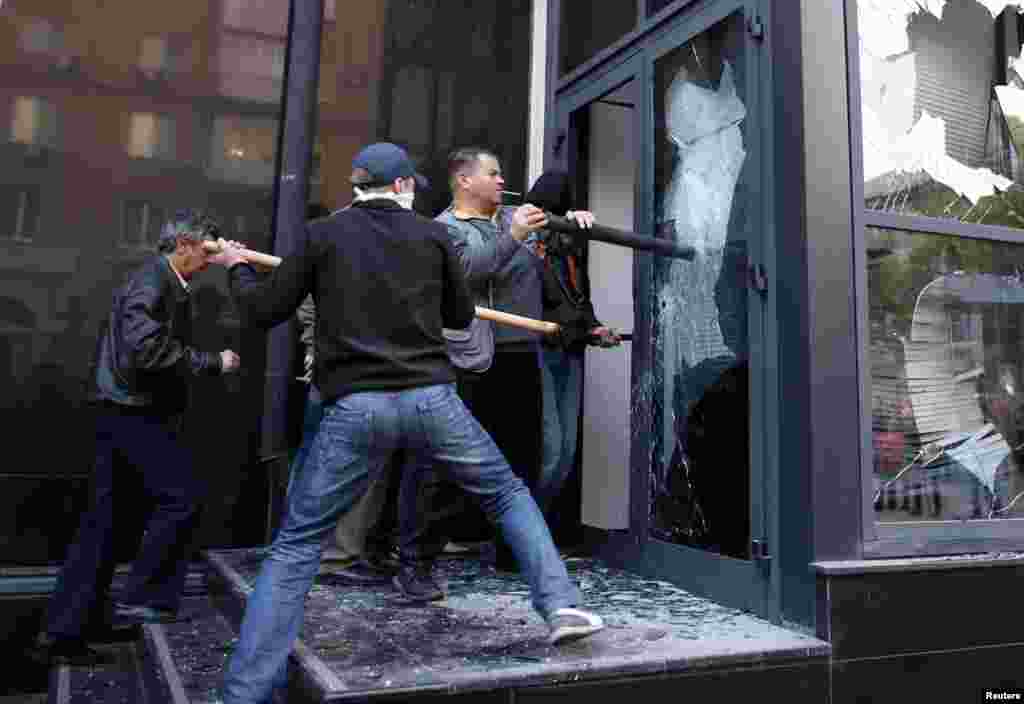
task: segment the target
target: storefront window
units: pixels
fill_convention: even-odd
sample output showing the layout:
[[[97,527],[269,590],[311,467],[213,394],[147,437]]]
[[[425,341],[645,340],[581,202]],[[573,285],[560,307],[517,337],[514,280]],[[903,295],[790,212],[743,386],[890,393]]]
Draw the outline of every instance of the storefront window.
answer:
[[[352,196],[350,181],[352,158],[361,147],[376,140],[394,141],[405,147],[432,184],[430,190],[417,192],[416,209],[432,218],[450,203],[446,171],[448,154],[457,147],[475,145],[497,150],[510,190],[525,192],[531,10],[531,0],[485,1],[462,4],[439,0],[399,0],[395,2],[377,1],[346,5],[343,22],[326,17],[321,58],[318,141],[314,152],[313,202],[333,210],[349,203]]]
[[[1024,63],[1021,56],[1024,26],[1019,2],[1002,0],[857,0],[862,110],[864,197],[868,210],[950,219],[966,223],[1024,228]]]
[[[648,16],[653,15],[659,12],[678,0],[646,0]]]
[[[92,466],[92,416],[85,400],[97,335],[108,313],[114,288],[150,254],[164,220],[179,207],[204,208],[220,219],[226,233],[258,249],[269,246],[275,160],[289,0],[182,1],[162,4],[119,0],[84,3],[7,0],[0,4],[0,284],[0,416],[9,445],[0,473],[0,563],[36,563],[60,560],[75,530]],[[262,538],[266,491],[253,487],[254,437],[262,404],[264,336],[243,330],[228,296],[224,271],[213,266],[193,280],[193,336],[199,348],[215,352],[229,347],[240,353],[245,371],[238,377],[199,380],[185,426],[219,503],[206,519],[200,539],[206,545],[251,544]],[[253,517],[235,512],[243,494],[252,491]],[[225,167],[233,149],[243,166]]]
[[[750,530],[749,355],[747,328],[747,214],[743,204],[753,176],[746,168],[750,126],[746,103],[743,16],[736,13],[655,63],[655,209],[658,233],[698,250],[693,262],[659,258],[655,263],[656,284],[653,393],[655,411],[654,456],[651,475],[651,530],[654,537],[742,558],[749,555]]]
[[[1024,430],[1024,245],[870,228],[867,233],[869,312],[869,347],[876,518],[881,522],[1024,518],[1024,475],[1021,470]]]
[[[561,56],[559,65],[562,73],[567,73],[579,66],[633,30],[637,23],[637,0],[618,0],[601,3],[599,8],[590,0],[561,0],[560,40]]]

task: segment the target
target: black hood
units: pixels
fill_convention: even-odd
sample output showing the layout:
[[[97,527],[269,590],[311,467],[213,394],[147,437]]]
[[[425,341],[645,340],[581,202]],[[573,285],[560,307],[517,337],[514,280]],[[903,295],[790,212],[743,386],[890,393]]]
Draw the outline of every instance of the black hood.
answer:
[[[525,197],[524,202],[534,205],[557,215],[564,215],[571,207],[571,198],[568,174],[560,170],[550,170],[542,173]]]

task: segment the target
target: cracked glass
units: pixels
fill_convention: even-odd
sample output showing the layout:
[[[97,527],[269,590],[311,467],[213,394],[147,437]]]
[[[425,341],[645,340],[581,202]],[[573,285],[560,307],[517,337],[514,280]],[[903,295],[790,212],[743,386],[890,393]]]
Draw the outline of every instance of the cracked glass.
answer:
[[[742,16],[736,13],[655,62],[655,209],[658,234],[697,249],[695,260],[656,259],[653,319],[654,368],[640,393],[650,393],[654,411],[654,440],[651,462],[651,536],[740,558],[748,557],[750,540],[749,353],[747,334],[747,215],[742,203],[753,177],[746,168],[749,122],[745,100],[744,34]]]

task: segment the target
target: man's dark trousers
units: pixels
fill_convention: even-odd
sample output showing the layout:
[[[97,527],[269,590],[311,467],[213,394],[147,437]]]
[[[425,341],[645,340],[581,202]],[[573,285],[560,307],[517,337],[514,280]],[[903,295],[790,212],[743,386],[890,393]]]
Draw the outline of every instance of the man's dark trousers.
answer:
[[[46,630],[54,638],[84,638],[90,627],[101,627],[107,616],[106,607],[115,566],[117,537],[129,530],[141,545],[124,589],[116,598],[120,602],[176,611],[180,603],[192,540],[198,521],[205,485],[197,473],[192,454],[181,442],[178,418],[146,408],[135,408],[106,403],[99,406],[96,415],[96,463],[93,472],[90,507],[83,516],[76,539],[71,546],[49,605]]]

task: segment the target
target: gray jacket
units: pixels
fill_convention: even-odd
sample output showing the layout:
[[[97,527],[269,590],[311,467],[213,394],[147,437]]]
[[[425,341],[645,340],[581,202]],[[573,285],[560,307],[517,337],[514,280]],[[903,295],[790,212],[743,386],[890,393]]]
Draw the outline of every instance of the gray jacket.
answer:
[[[537,319],[542,317],[542,262],[528,247],[512,238],[510,232],[513,207],[501,207],[493,220],[478,218],[461,219],[455,216],[450,207],[435,219],[447,226],[476,304],[505,312]],[[538,333],[504,325],[495,325],[495,345],[536,341]],[[493,290],[493,307],[490,299]]]

